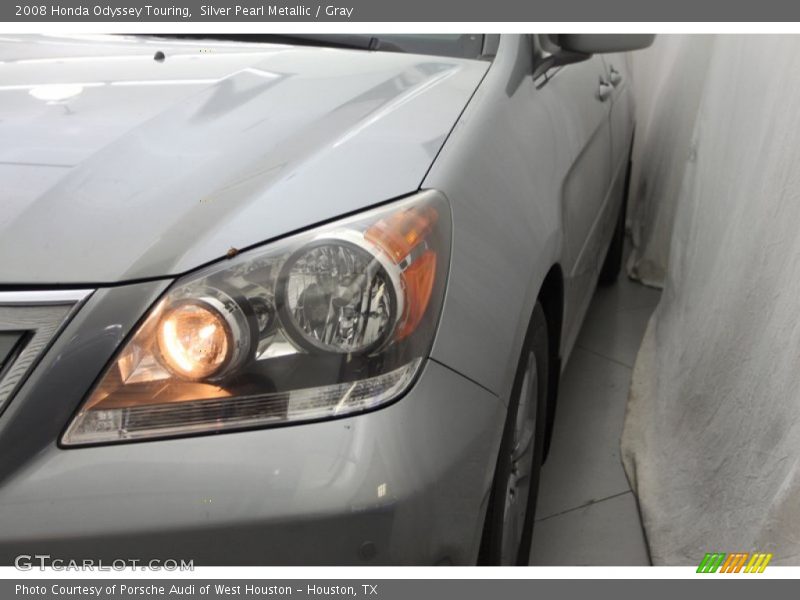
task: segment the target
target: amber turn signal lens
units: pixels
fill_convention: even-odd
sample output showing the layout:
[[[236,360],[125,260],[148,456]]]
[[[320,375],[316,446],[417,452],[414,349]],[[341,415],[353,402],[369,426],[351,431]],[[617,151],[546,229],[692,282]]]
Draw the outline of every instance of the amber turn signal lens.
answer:
[[[430,300],[436,276],[436,253],[427,249],[423,254],[412,263],[402,275],[405,284],[406,298],[406,311],[405,318],[398,330],[396,336],[398,340],[403,339],[414,331],[422,320]]]
[[[378,245],[391,256],[395,263],[399,263],[410,254],[415,247],[426,239],[431,232],[438,219],[438,215],[435,209],[429,206],[423,206],[404,209],[378,221],[365,232],[366,239]]]
[[[167,310],[158,324],[157,336],[159,353],[165,366],[176,375],[184,379],[194,381],[208,378],[223,370],[230,357],[232,349],[231,331],[223,316],[211,306],[198,302],[185,302]]]
[[[396,339],[403,339],[412,333],[422,320],[431,297],[436,275],[436,253],[425,245],[426,239],[432,231],[438,219],[438,214],[432,206],[411,207],[397,212],[373,224],[365,233],[365,238],[383,249],[395,263],[404,267],[402,274],[405,292],[405,312],[396,333]]]

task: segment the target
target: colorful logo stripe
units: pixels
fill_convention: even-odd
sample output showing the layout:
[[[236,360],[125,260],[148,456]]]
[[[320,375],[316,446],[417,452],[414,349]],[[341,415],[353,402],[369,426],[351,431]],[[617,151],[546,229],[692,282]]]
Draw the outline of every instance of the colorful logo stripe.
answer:
[[[767,553],[733,553],[729,554],[723,553],[706,553],[703,559],[697,569],[696,573],[737,573],[741,572],[748,573],[763,573],[773,556],[773,554]]]

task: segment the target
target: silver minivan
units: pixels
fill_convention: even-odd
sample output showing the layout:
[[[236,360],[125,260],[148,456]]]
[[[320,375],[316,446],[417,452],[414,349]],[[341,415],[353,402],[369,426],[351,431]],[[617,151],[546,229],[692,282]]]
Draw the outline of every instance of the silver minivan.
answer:
[[[650,45],[652,35],[327,35],[142,37],[5,35],[0,42],[0,462],[0,562],[11,565],[20,554],[76,559],[194,560],[196,564],[528,564],[540,466],[546,455],[561,374],[597,282],[613,282],[619,272],[624,234],[624,210],[634,124],[627,51]]]

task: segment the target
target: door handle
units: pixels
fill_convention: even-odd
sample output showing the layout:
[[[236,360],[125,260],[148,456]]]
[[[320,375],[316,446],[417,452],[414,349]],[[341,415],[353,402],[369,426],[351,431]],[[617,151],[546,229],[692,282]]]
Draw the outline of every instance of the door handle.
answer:
[[[611,95],[614,89],[614,86],[605,81],[601,81],[598,88],[597,97],[600,101],[606,101]]]
[[[610,73],[609,80],[612,86],[616,87],[620,84],[623,78],[622,74],[612,65],[610,68]]]

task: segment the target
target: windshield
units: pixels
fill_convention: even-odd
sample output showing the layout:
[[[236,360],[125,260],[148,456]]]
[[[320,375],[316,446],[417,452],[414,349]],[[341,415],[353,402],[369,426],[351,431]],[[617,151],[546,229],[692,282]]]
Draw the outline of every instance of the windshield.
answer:
[[[484,43],[484,35],[480,34],[287,34],[283,35],[271,34],[218,34],[179,34],[159,37],[170,37],[225,40],[252,43],[273,43],[331,47],[353,49],[410,53],[474,59],[481,57]]]
[[[462,58],[477,58],[482,54],[483,42],[483,35],[476,34],[382,34],[377,36],[379,40],[394,44],[403,52],[435,55]]]

